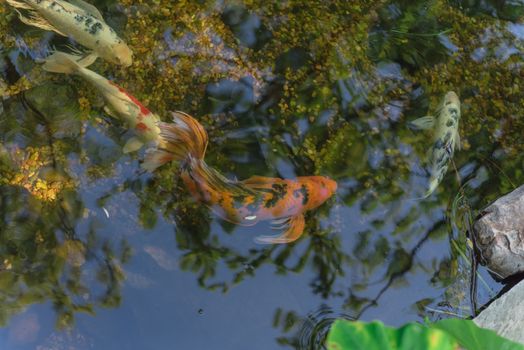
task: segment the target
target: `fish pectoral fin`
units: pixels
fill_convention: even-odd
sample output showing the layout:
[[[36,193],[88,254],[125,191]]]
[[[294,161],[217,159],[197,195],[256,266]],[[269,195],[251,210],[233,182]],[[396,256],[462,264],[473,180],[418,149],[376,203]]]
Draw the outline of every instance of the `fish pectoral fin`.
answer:
[[[436,119],[432,116],[426,116],[419,118],[412,121],[408,123],[408,127],[415,130],[428,130],[434,127]]]
[[[89,66],[94,63],[99,56],[95,52],[91,51],[86,51],[82,50],[70,45],[66,45],[66,46],[71,52],[70,54],[66,54],[79,65],[83,68],[85,68]]]
[[[458,129],[456,130],[455,147],[456,149],[461,150],[461,139],[460,134]]]
[[[143,140],[142,142],[138,137],[131,137],[126,143],[123,148],[123,151],[125,154],[136,151],[141,148],[144,144]]]
[[[274,236],[259,236],[255,238],[255,242],[261,244],[278,244],[289,243],[294,241],[298,239],[302,234],[304,230],[305,226],[305,219],[303,214],[291,217],[286,221],[282,222],[282,220],[274,220],[274,223],[283,225],[281,226],[288,229],[282,234]]]
[[[424,195],[422,198],[424,199],[429,197],[436,189],[438,187],[439,183],[438,179],[434,178],[431,178],[429,182],[429,186]]]
[[[142,169],[147,171],[152,172],[161,166],[173,160],[174,160],[174,155],[168,151],[160,149],[156,147],[152,147],[146,151],[145,159],[141,165]]]
[[[93,52],[89,53],[89,54],[77,61],[78,64],[85,68],[89,66],[95,62],[98,57],[99,56],[95,53]]]
[[[86,14],[90,15],[102,21],[104,21],[104,20],[101,14],[98,9],[94,6],[81,0],[67,0],[69,3],[85,11],[85,15]]]
[[[291,217],[285,217],[283,218],[271,220],[271,227],[272,229],[277,230],[288,229]]]

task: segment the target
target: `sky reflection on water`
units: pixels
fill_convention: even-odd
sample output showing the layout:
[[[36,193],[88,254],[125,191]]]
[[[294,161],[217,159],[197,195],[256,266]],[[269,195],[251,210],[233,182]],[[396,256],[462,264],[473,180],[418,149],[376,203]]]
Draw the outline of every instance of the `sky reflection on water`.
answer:
[[[271,349],[284,345],[300,349],[315,348],[334,317],[379,319],[390,325],[453,313],[470,316],[469,269],[456,247],[469,254],[465,244],[466,219],[495,198],[523,182],[520,113],[524,95],[513,74],[521,69],[522,24],[512,14],[523,6],[500,6],[493,2],[405,2],[318,4],[304,9],[293,3],[231,6],[216,1],[191,4],[133,4],[99,0],[95,3],[136,51],[136,63],[127,71],[99,62],[92,68],[121,84],[167,121],[169,110],[183,110],[195,116],[208,130],[210,143],[206,161],[228,177],[242,179],[255,175],[285,177],[319,174],[333,177],[340,185],[336,196],[306,216],[306,232],[296,244],[263,247],[252,242],[255,236],[269,233],[269,223],[239,228],[218,218],[192,199],[179,180],[175,165],[168,165],[153,174],[140,173],[139,162],[144,153],[124,155],[121,148],[131,135],[124,126],[104,113],[102,98],[80,79],[44,74],[33,61],[49,45],[63,48],[69,40],[20,24],[6,4],[0,7],[1,26],[9,33],[1,47],[0,88],[4,90],[0,111],[0,139],[7,152],[0,152],[0,259],[1,349],[109,349],[178,348]],[[435,194],[425,201],[414,201],[426,187],[423,165],[429,135],[407,129],[407,122],[433,111],[447,90],[456,90],[462,100],[462,151],[456,152],[455,162],[462,184],[451,167]],[[485,303],[500,288],[482,268],[480,273],[487,286],[479,283],[479,304]],[[142,23],[157,25],[150,38]]]

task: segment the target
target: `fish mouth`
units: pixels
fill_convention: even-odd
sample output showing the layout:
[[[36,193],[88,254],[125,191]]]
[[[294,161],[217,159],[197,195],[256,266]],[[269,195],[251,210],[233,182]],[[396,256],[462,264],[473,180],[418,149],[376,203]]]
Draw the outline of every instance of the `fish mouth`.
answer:
[[[121,44],[115,45],[112,48],[112,58],[115,64],[118,64],[123,66],[124,67],[128,67],[132,65],[133,61],[133,52],[126,44],[122,43]]]
[[[460,105],[460,101],[458,95],[453,91],[448,91],[444,97],[444,104],[446,105],[452,103],[459,105]]]
[[[128,57],[121,57],[116,60],[115,64],[118,64],[124,67],[129,67],[132,65],[133,61],[132,55]]]
[[[337,191],[338,187],[338,186],[337,182],[331,179],[328,179],[328,186],[331,190],[331,194],[333,194]]]
[[[319,205],[320,204],[324,202],[335,194],[337,190],[338,187],[337,182],[327,177],[322,176],[313,178],[313,180],[319,187],[318,192],[320,201]]]

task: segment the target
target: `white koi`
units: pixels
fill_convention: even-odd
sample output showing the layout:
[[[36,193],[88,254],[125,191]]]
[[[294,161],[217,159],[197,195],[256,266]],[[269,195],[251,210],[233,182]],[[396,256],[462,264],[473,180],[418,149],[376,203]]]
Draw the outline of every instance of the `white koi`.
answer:
[[[124,153],[128,153],[139,149],[146,143],[153,141],[157,143],[160,141],[160,130],[157,124],[160,120],[158,116],[150,111],[144,106],[133,96],[121,87],[100,75],[84,67],[86,67],[91,62],[78,56],[59,52],[55,52],[44,60],[43,69],[50,72],[68,74],[75,74],[86,80],[97,88],[104,97],[109,107],[106,111],[112,116],[123,119],[127,123],[129,128],[135,131],[136,136],[128,140],[123,149]]]
[[[99,11],[92,5],[87,3],[82,0],[71,0],[67,1],[59,0],[6,0],[11,6],[15,7],[21,21],[29,25],[38,27],[45,30],[50,30],[64,36],[68,36],[84,46],[92,50],[92,55],[96,57],[100,57],[110,62],[129,67],[132,63],[132,52],[126,44],[104,20]],[[27,10],[27,15],[22,14],[19,9]]]
[[[415,120],[410,123],[411,126],[417,129],[425,130],[434,129],[433,140],[434,144],[428,152],[429,178],[429,186],[423,198],[426,198],[431,195],[440,183],[447,171],[449,164],[453,157],[455,148],[460,149],[460,137],[458,128],[461,115],[460,106],[460,100],[455,92],[449,91],[444,97],[437,112],[437,116],[426,116]]]

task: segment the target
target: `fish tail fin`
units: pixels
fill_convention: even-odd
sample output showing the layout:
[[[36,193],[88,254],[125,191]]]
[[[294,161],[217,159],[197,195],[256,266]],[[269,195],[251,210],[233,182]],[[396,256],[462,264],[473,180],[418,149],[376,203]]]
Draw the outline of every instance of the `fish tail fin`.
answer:
[[[149,150],[142,166],[150,171],[152,171],[166,163],[172,161],[183,162],[190,158],[197,160],[203,160],[206,150],[208,142],[208,137],[206,132],[202,125],[195,119],[187,114],[182,112],[173,112],[173,122],[169,123],[161,122],[157,124],[160,129],[160,139],[157,147]]]
[[[207,133],[203,127],[196,119],[185,113],[177,111],[172,113],[174,122],[170,123],[159,122],[158,126],[160,130],[160,138],[156,147],[147,151],[146,157],[142,166],[146,170],[151,171],[171,161],[182,163],[184,173],[191,177],[194,182],[204,185],[211,191],[224,192],[235,194],[241,194],[245,195],[251,193],[251,191],[236,181],[231,181],[214,169],[210,167],[205,163],[204,158],[208,143],[208,137]]]
[[[25,23],[25,24],[46,30],[54,31],[59,34],[63,36],[68,36],[62,32],[41,15],[29,1],[17,0],[6,0],[7,3],[15,8],[15,12],[16,11],[21,22]],[[18,10],[27,10],[25,15]]]
[[[31,10],[34,8],[29,4],[28,4],[24,1],[10,0],[6,0],[7,3],[12,6],[19,9],[24,9]]]
[[[201,124],[197,120],[185,113],[176,111],[172,113],[173,119],[173,123],[159,123],[160,132],[160,136],[166,150],[170,151],[174,156],[175,160],[181,161],[190,156],[200,160],[204,158],[208,142],[208,137],[207,133]]]
[[[84,68],[88,65],[89,61],[82,57],[77,55],[62,53],[64,52],[55,52],[43,60],[44,63],[42,67],[45,71],[56,73],[73,74],[79,71]]]

